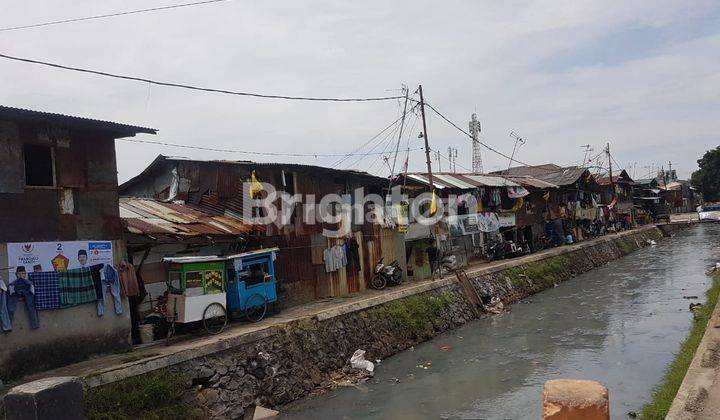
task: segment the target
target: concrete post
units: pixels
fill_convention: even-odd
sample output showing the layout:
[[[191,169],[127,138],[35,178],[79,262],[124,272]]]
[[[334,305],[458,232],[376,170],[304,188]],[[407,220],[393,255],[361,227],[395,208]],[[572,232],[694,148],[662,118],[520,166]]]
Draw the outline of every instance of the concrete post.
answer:
[[[73,377],[57,377],[38,380],[14,387],[3,398],[7,420],[46,420],[57,419],[76,420],[84,419],[83,388],[79,380]]]
[[[609,420],[609,400],[607,388],[596,381],[584,380],[559,379],[547,381],[544,386],[543,399],[543,420]]]

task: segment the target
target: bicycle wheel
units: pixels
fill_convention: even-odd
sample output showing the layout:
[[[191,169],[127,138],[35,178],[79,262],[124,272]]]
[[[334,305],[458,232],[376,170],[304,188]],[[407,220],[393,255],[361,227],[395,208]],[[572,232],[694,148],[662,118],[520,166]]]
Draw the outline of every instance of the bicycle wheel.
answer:
[[[203,314],[203,323],[204,327],[209,334],[218,334],[223,330],[227,323],[227,314],[224,306],[219,303],[215,302],[206,307]]]
[[[245,314],[247,319],[252,322],[257,322],[263,319],[267,312],[267,301],[266,297],[260,294],[255,293],[248,297],[248,298],[245,302]]]

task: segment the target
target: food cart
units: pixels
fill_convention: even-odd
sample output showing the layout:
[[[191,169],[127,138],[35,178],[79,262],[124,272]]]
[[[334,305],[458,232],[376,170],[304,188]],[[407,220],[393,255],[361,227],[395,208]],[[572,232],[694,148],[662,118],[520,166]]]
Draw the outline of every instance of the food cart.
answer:
[[[227,324],[228,314],[243,314],[250,322],[257,322],[263,319],[268,311],[268,305],[277,302],[276,280],[274,263],[278,248],[266,248],[227,256],[205,256],[167,257],[162,260],[168,264],[168,277],[166,282],[168,289],[165,316],[170,325],[167,336],[168,340],[174,334],[176,323],[202,322],[207,332],[211,334],[219,334]]]
[[[265,248],[227,256],[228,265],[227,288],[227,306],[230,313],[243,313],[249,321],[256,322],[264,318],[268,310],[268,304],[272,304],[277,301],[276,278],[274,264],[278,248]]]
[[[166,317],[171,326],[168,332],[168,338],[174,334],[175,323],[187,323],[201,321],[209,334],[217,334],[222,331],[227,323],[227,313],[226,308],[227,300],[225,267],[226,269],[226,258],[215,256],[194,256],[190,257],[168,257],[163,259],[164,262],[169,263],[167,284],[168,288],[168,297],[166,307]]]

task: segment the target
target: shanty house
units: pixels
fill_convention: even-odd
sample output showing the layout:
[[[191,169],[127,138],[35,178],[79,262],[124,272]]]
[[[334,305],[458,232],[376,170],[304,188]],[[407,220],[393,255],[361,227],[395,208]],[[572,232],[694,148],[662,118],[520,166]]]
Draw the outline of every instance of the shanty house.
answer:
[[[301,200],[293,205],[288,224],[267,224],[257,238],[239,240],[238,245],[277,247],[276,274],[279,280],[279,304],[285,306],[308,302],[320,298],[343,295],[364,290],[369,283],[375,263],[382,257],[387,264],[396,258],[405,269],[404,238],[392,224],[379,224],[368,221],[343,220],[340,224],[308,223],[305,216],[316,210],[321,199],[328,194],[340,194],[353,205],[353,193],[356,188],[364,188],[366,193],[382,194],[389,181],[363,172],[342,170],[309,165],[214,160],[206,161],[164,156],[158,156],[144,171],[121,186],[121,195],[135,202],[142,198],[177,204],[213,215],[233,218],[241,223],[247,222],[246,215],[262,215],[258,209],[247,209],[249,192],[242,184],[255,180],[270,184],[277,190],[300,195]],[[342,261],[340,268],[326,263],[329,250],[338,251],[343,249],[348,261]],[[146,284],[164,281],[164,277],[152,269],[143,266],[140,271]],[[339,230],[341,224],[343,234],[333,238],[325,233]],[[143,258],[142,252],[133,259]],[[170,255],[176,251],[166,250]]]
[[[574,166],[568,167],[562,167],[552,164],[513,167],[507,170],[495,172],[507,176],[530,176],[557,186],[547,197],[546,235],[557,245],[565,243],[568,235],[572,235],[573,241],[581,240],[588,236],[600,234],[609,216],[608,202],[603,207],[601,197],[601,189],[594,177],[587,168]]]
[[[127,349],[130,345],[130,320],[126,298],[122,298],[123,313],[112,310],[113,304],[109,294],[104,295],[109,307],[101,317],[98,311],[95,292],[80,296],[74,288],[61,282],[68,272],[86,272],[82,266],[101,263],[116,266],[125,258],[122,227],[117,206],[118,195],[117,172],[114,142],[115,138],[132,137],[139,133],[155,134],[157,130],[99,120],[0,106],[0,202],[0,292],[8,306],[0,307],[0,311],[8,310],[11,320],[8,326],[3,321],[0,351],[0,379],[5,380],[27,373],[77,361],[94,353]],[[94,286],[83,282],[83,287]]]
[[[543,213],[545,208],[544,191],[558,187],[547,182],[528,176],[511,177],[507,176],[469,173],[433,173],[433,186],[438,196],[447,202],[463,194],[472,194],[474,203],[459,203],[458,215],[448,215],[439,225],[436,231],[420,224],[411,222],[406,237],[406,252],[409,256],[410,268],[415,279],[429,276],[429,264],[425,251],[435,241],[434,237],[439,236],[443,251],[455,255],[459,260],[461,266],[473,259],[482,256],[483,246],[499,234],[507,241],[527,246],[532,250],[534,240],[544,229]],[[430,183],[428,175],[424,173],[410,173],[405,176],[404,184],[411,195],[429,191]]]
[[[597,179],[598,184],[602,187],[602,199],[603,203],[610,203],[615,200],[614,210],[618,215],[625,216],[631,216],[634,220],[633,207],[634,187],[635,183],[626,171],[623,168],[618,175],[613,175],[612,180],[609,176],[605,177],[601,177]]]

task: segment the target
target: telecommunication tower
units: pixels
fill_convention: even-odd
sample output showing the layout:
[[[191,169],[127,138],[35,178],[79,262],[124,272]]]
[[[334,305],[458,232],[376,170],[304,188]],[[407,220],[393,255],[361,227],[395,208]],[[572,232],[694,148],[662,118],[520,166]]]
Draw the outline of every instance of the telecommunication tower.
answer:
[[[471,121],[469,123],[469,130],[472,137],[473,144],[472,145],[472,171],[475,173],[483,173],[483,168],[481,155],[480,148],[479,134],[481,130],[480,124],[475,113],[473,113],[471,117]]]

